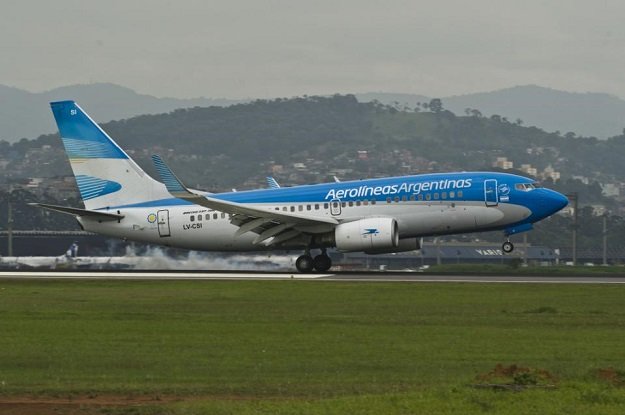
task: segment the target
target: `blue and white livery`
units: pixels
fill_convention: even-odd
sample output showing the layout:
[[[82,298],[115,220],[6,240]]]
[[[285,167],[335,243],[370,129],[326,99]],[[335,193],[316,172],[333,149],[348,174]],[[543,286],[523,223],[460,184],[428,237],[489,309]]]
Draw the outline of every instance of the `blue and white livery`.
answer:
[[[532,224],[553,214],[567,205],[566,197],[557,192],[539,187],[532,179],[509,174],[490,172],[443,173],[288,187],[280,187],[274,179],[268,180],[269,189],[212,194],[187,188],[158,155],[152,158],[161,181],[153,180],[73,101],[51,102],[51,105],[85,208],[77,208],[37,204],[42,207],[74,215],[85,230],[115,237],[188,249],[212,251],[251,251],[277,249],[300,249],[305,252],[295,262],[300,272],[327,271],[332,265],[325,249],[334,248],[344,252],[388,253],[419,249],[420,237],[479,231],[503,230],[506,236],[532,229]],[[504,252],[512,252],[513,246],[508,239],[503,246]],[[320,250],[320,254],[311,257],[311,250]]]

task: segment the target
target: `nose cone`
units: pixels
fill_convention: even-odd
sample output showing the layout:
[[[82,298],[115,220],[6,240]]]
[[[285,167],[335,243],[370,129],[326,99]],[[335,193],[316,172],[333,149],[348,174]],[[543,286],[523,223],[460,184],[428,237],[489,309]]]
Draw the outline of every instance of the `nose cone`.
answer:
[[[554,210],[553,213],[555,213],[560,210],[564,209],[569,203],[569,199],[561,193],[555,192],[557,191],[552,190],[553,196],[553,206]]]
[[[551,190],[547,190],[547,194],[545,202],[546,207],[549,212],[549,216],[559,211],[568,205],[568,198],[564,195],[558,192]]]

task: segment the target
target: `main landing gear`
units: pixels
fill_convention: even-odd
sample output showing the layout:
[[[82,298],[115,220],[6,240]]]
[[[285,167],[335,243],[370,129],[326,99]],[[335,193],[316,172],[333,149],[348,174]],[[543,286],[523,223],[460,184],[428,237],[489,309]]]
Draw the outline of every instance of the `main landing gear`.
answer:
[[[507,254],[511,253],[514,249],[514,247],[513,243],[508,240],[502,244],[502,251]]]
[[[324,248],[321,254],[316,256],[313,258],[308,250],[307,250],[305,254],[298,257],[295,264],[298,271],[302,273],[310,273],[314,270],[318,272],[325,272],[329,270],[332,266],[332,262],[330,258],[326,252]]]

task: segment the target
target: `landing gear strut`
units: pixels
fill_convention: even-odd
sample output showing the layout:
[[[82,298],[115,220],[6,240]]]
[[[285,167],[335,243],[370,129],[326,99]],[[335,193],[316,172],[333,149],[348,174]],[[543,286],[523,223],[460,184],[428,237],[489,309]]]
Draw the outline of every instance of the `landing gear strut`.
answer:
[[[295,264],[298,271],[302,273],[309,273],[313,271],[313,269],[319,272],[325,272],[329,270],[332,266],[332,262],[330,258],[326,252],[324,248],[321,254],[316,256],[313,259],[308,250],[305,254],[298,257]]]
[[[514,247],[513,243],[508,240],[502,244],[502,251],[507,254],[511,253],[514,249]]]

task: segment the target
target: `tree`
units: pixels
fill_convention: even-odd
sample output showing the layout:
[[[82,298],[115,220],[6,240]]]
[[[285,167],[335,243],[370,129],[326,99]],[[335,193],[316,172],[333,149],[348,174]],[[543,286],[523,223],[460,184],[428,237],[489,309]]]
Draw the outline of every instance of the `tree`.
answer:
[[[430,111],[437,114],[443,111],[443,107],[442,102],[439,98],[435,98],[431,100],[430,99],[429,105]]]

